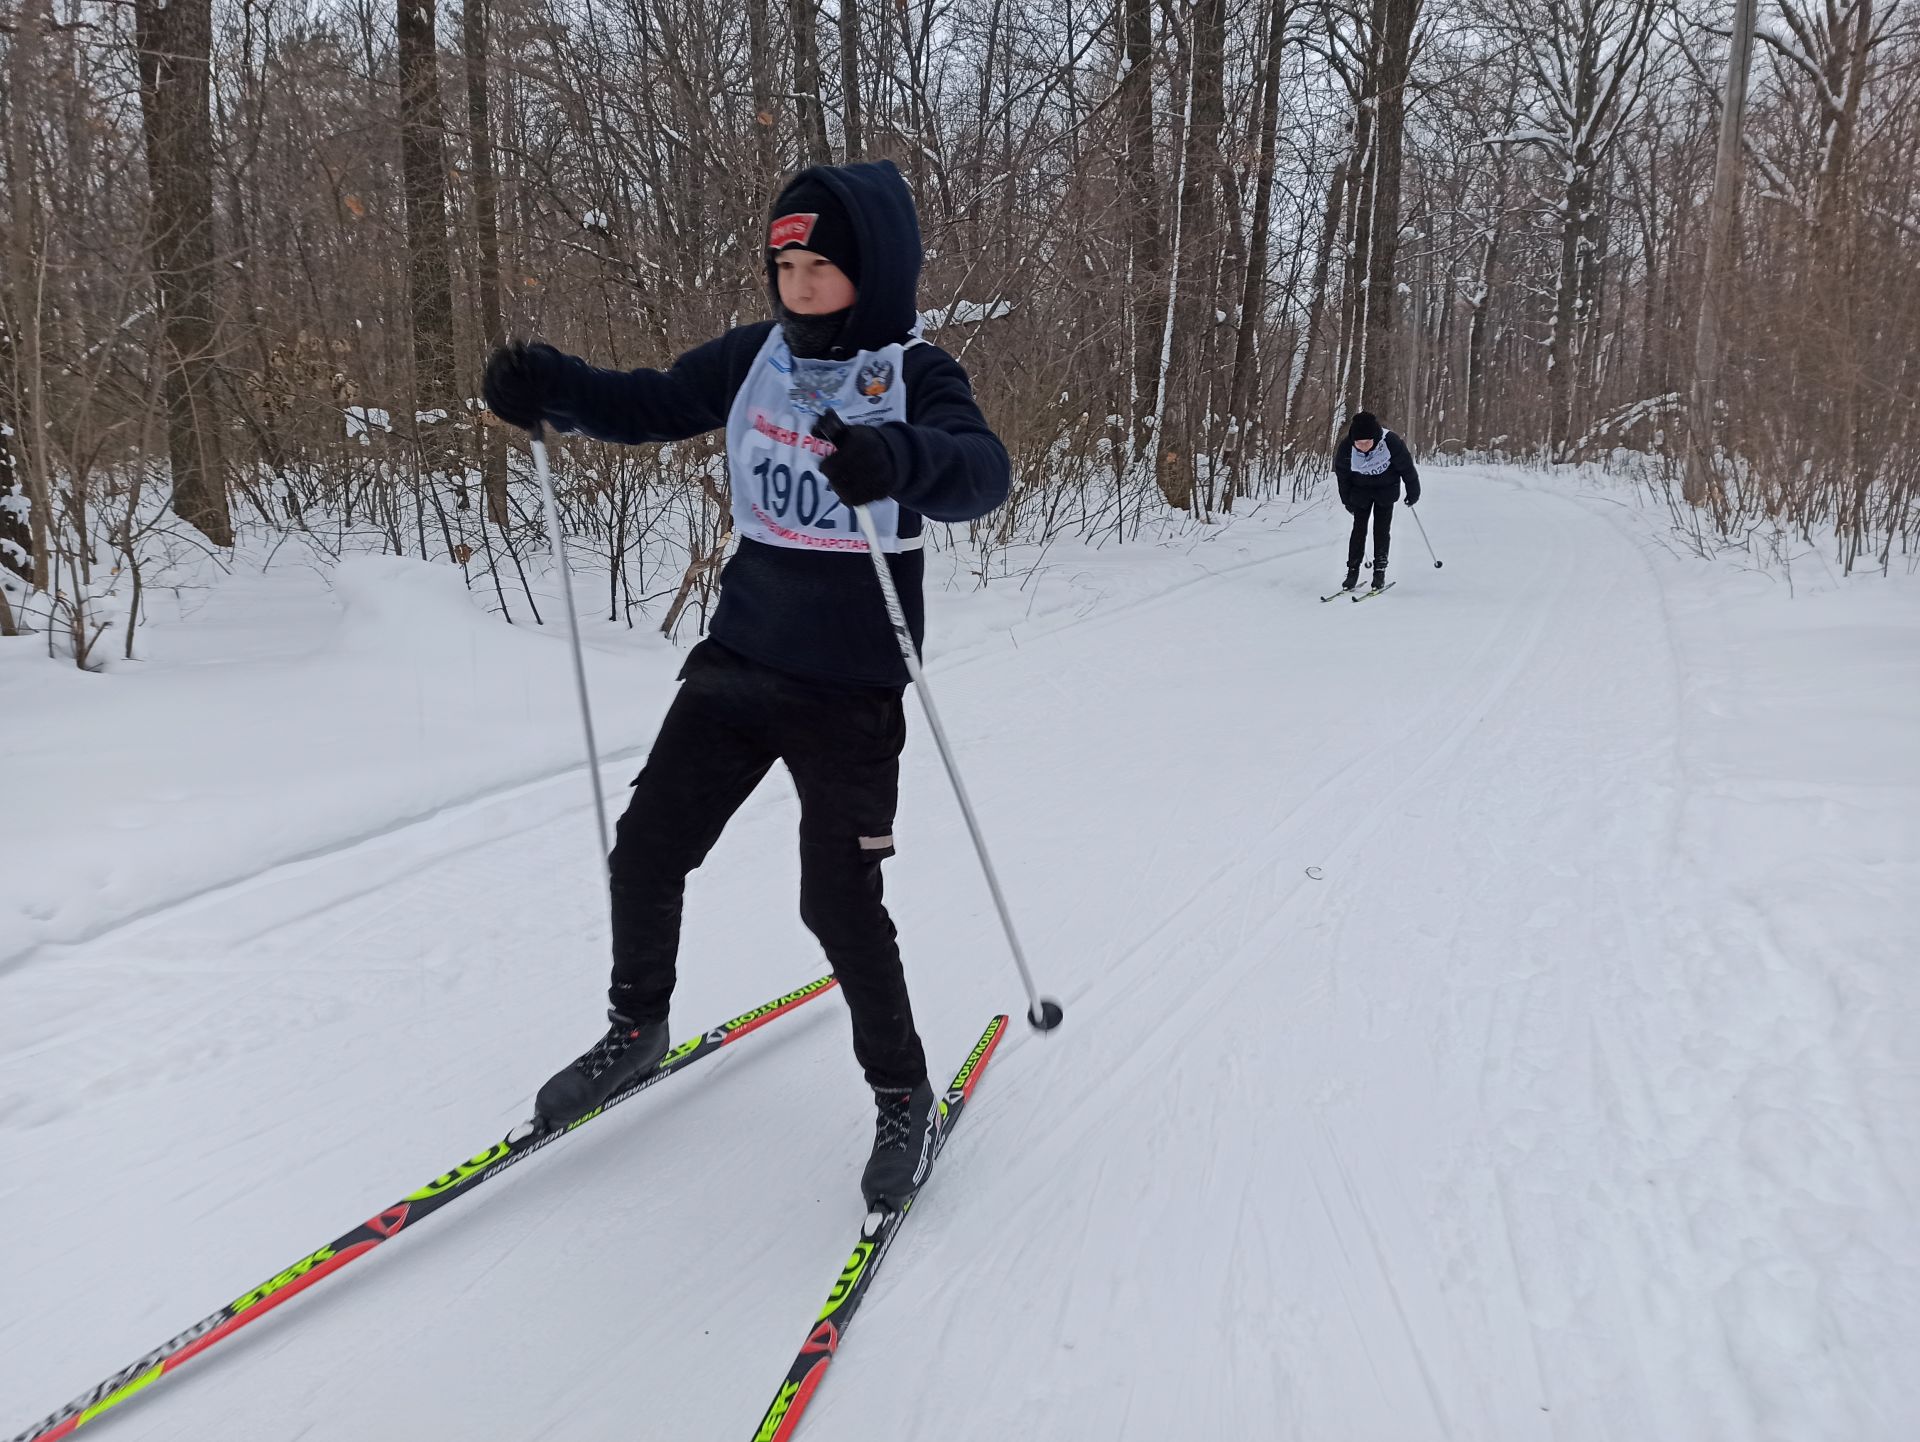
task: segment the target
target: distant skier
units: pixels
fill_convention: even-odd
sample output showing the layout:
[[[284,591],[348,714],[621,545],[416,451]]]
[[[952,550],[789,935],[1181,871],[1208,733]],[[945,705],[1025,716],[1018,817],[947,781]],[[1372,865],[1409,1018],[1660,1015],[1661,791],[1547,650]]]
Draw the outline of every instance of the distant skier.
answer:
[[[1341,503],[1353,517],[1343,590],[1356,588],[1365,550],[1369,516],[1373,525],[1373,590],[1383,589],[1388,561],[1393,504],[1399,499],[1402,480],[1406,486],[1405,502],[1411,508],[1420,498],[1420,481],[1411,453],[1400,435],[1384,429],[1373,414],[1362,410],[1352,417],[1346,437],[1336,448],[1333,463]]]
[[[666,1052],[685,880],[776,760],[786,764],[800,798],[800,914],[825,951],[851,1012],[854,1052],[876,1097],[876,1136],[861,1184],[869,1205],[899,1204],[923,1181],[933,1154],[939,1111],[911,1010],[895,929],[882,899],[881,861],[892,855],[907,676],[852,506],[870,506],[917,644],[923,635],[923,520],[971,521],[999,507],[1010,491],[1010,459],[976,405],[966,373],[950,355],[915,336],[922,249],[914,199],[890,161],[804,169],[781,192],[772,210],[764,260],[775,319],[741,326],[680,356],[668,370],[606,371],[544,344],[510,343],[489,359],[485,400],[503,420],[629,444],[675,441],[725,426],[736,553],[726,565],[709,635],[687,655],[678,690],[620,823],[610,859],[613,961],[607,1034],[541,1088],[535,1109],[548,1126],[582,1117],[656,1064]],[[852,426],[834,446],[819,437],[829,410]]]

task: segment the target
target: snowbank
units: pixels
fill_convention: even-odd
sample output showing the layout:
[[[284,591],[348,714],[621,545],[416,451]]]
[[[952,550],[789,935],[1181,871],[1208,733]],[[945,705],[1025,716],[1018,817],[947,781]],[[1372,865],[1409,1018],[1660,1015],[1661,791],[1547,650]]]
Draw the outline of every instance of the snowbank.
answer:
[[[555,598],[539,599],[550,626],[511,626],[486,613],[453,568],[389,556],[349,556],[331,569],[305,563],[203,578],[202,588],[152,596],[135,663],[111,660],[103,676],[47,661],[41,636],[0,642],[0,708],[9,717],[5,822],[18,843],[0,875],[0,968],[42,944],[82,941],[126,920],[299,858],[313,857],[486,794],[579,766],[580,742],[564,628]],[[1116,616],[1154,596],[1301,545],[1287,531],[1255,525],[1165,525],[1158,540],[1124,547],[1071,542],[999,556],[983,589],[972,552],[947,548],[929,553],[930,664],[934,672],[1079,622],[1095,611]],[[685,648],[592,617],[591,581],[580,581],[590,681],[611,806],[657,726]]]
[[[301,567],[229,578],[175,619],[154,621],[141,634],[148,661],[116,664],[102,676],[47,662],[41,637],[0,641],[0,708],[8,716],[6,811],[14,846],[0,874],[0,964],[44,943],[78,941],[142,913],[298,858],[315,855],[493,790],[577,766],[580,744],[563,627],[510,626],[483,613],[453,569],[390,556],[345,558],[330,577]],[[606,750],[629,753],[649,736],[676,659],[666,642],[590,627],[589,673]]]

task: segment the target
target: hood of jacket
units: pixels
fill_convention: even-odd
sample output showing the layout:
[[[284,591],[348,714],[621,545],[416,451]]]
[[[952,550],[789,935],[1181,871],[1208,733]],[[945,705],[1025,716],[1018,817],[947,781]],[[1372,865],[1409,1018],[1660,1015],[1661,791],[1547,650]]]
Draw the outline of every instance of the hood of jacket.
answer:
[[[915,204],[905,178],[891,160],[807,168],[787,183],[769,215],[783,215],[789,190],[804,178],[828,187],[846,208],[860,254],[860,283],[832,357],[838,359],[910,339],[918,322],[918,287],[923,251]],[[776,316],[781,314],[773,253],[767,253],[767,281]]]

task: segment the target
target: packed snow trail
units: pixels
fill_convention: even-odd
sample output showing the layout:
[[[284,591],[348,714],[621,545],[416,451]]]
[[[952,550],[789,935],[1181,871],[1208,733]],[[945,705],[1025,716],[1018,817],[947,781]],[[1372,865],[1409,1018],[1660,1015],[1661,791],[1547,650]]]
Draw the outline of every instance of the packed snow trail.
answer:
[[[1891,1061],[1914,997],[1887,990],[1891,921],[1913,930],[1912,766],[1831,829],[1872,825],[1886,864],[1774,908],[1763,833],[1800,760],[1729,748],[1754,709],[1736,665],[1676,654],[1676,636],[1710,634],[1672,602],[1632,526],[1503,473],[1437,471],[1423,501],[1446,571],[1401,541],[1392,590],[1363,607],[1317,605],[1340,564],[1336,520],[1308,518],[1197,584],[943,657],[929,667],[1041,983],[1066,1003],[1067,1025],[1049,1038],[1015,1027],[805,1423],[806,1438],[1551,1439],[1906,1439],[1920,1420],[1903,1357],[1914,1340],[1912,1073]],[[0,1432],[22,1426],[524,1113],[537,1082],[600,1030],[605,916],[588,854],[576,775],[503,794],[176,908],[0,975],[0,1233],[13,1238],[0,1329]],[[100,1424],[102,1438],[354,1439],[433,1430],[510,1438],[747,1437],[855,1223],[871,1109],[830,999],[498,1181],[465,1212],[380,1251]],[[944,1074],[1017,989],[933,747],[915,732],[888,883],[932,1065]],[[762,787],[691,884],[676,1024],[726,1014],[810,978],[819,963],[796,914],[795,801],[783,779]],[[651,728],[666,696],[644,716],[606,719],[610,736]],[[1868,655],[1911,658],[1911,628]],[[1819,934],[1836,897],[1856,926]]]

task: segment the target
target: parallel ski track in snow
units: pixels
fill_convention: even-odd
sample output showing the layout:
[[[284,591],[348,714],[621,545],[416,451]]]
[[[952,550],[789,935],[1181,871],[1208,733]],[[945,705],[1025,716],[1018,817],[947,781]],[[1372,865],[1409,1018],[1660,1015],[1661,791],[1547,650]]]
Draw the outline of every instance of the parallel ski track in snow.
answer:
[[[438,843],[407,870],[414,871],[532,830],[573,809],[583,764],[568,764],[531,777],[479,788],[457,801],[412,813],[147,908],[133,910],[66,940],[0,957],[0,977],[45,955],[53,957],[171,917],[202,905],[219,906],[252,888],[323,873],[329,863],[430,833]],[[1323,550],[1304,541],[1296,546],[1218,568],[1131,599],[1102,605],[1090,613],[1024,627],[1022,645],[1034,644],[1068,633],[1102,628],[1174,597],[1215,588],[1245,573]],[[602,748],[601,792],[615,805],[625,790],[624,778],[644,760],[651,743],[651,719],[633,723],[648,739],[631,745]],[[993,661],[999,650],[976,641],[940,658],[931,669],[935,677]],[[436,839],[443,828],[492,822],[494,828],[467,842],[449,845]],[[489,814],[500,808],[517,808],[522,803],[534,803],[538,811],[498,821]],[[334,905],[343,898],[336,893],[321,905]],[[1186,547],[1191,550],[1206,542],[1204,537]]]
[[[316,853],[103,933],[97,940],[110,948],[116,938],[167,929],[169,921],[219,913],[255,897],[273,901],[260,922],[227,939],[243,943],[304,920],[347,911],[353,921],[338,937],[345,956],[363,939],[375,939],[426,903],[456,911],[475,883],[484,884],[502,847],[553,824],[551,801],[572,812],[578,767],[541,780],[482,793],[463,804]],[[1178,935],[1211,898],[1243,892],[1276,852],[1318,830],[1318,857],[1336,870],[1358,852],[1380,823],[1354,822],[1327,829],[1326,801],[1350,792],[1376,764],[1371,750],[1320,777],[1310,792],[1256,835],[1234,839],[1242,860],[1217,868],[1173,905],[1159,898],[1160,919],[1129,950],[1111,958],[1099,984],[1070,987],[1069,1006],[1076,1024],[1094,1023],[1106,1007],[1101,995],[1124,995],[1156,960],[1179,948]],[[1473,650],[1448,698],[1430,711],[1397,719],[1381,748],[1397,758],[1390,784],[1365,786],[1368,812],[1389,813],[1395,799],[1456,747],[1526,667],[1548,622],[1556,591],[1517,611]],[[1299,560],[1299,551],[1233,564],[1157,593],[1062,621],[1021,639],[1027,655],[1072,654],[1151,609],[1177,605],[1199,616],[1215,595]],[[1245,946],[1253,929],[1249,891],[1232,943],[1239,959],[1213,970],[1162,1023],[1167,1035],[1188,1034],[1225,1004],[1259,957]],[[470,1295],[542,1230],[517,1227],[506,1249],[477,1256],[478,1268],[461,1279],[457,1295]],[[1108,1075],[1101,1094],[1145,1081],[1155,1048]],[[993,666],[995,655],[978,648],[943,665],[941,674]],[[1096,1096],[1075,1103],[1061,1123],[1069,1132],[1086,1125],[1100,1109]],[[973,1181],[982,1205],[992,1206],[1007,1184],[988,1172]],[[1281,626],[1323,625],[1336,617],[1279,610],[1273,622]],[[845,1375],[823,1400],[822,1415],[830,1415],[857,1384]],[[1266,898],[1282,913],[1314,883],[1300,878],[1286,893]],[[439,1237],[416,1240],[414,1252],[456,1248],[457,1227]],[[609,1366],[631,1339],[619,1334],[592,1348]],[[750,1300],[750,1268],[721,1294]],[[748,1250],[770,1257],[774,1243],[747,1237]],[[1337,622],[1356,627],[1380,619],[1341,615]],[[1482,667],[1501,650],[1506,652],[1489,680]],[[1455,719],[1438,733],[1430,725],[1434,713]],[[331,1307],[352,1308],[355,1300],[345,1294]],[[382,1258],[384,1267],[405,1266],[405,1259]],[[299,1349],[300,1338],[288,1334],[284,1345]],[[1158,867],[1158,855],[1146,859],[1148,872]],[[298,1317],[278,1324],[290,1334]],[[1012,1110],[1004,1097],[991,1109]],[[285,903],[310,887],[292,908]],[[225,1365],[246,1366],[243,1355]],[[872,1305],[885,1308],[884,1292]]]
[[[1582,505],[1493,476],[1439,471],[1430,487],[1445,573],[1403,557],[1395,604],[1353,610],[1316,604],[1341,547],[1333,522],[1249,560],[939,657],[931,673],[1043,985],[1066,1001],[1066,1026],[1046,1039],[1016,1027],[806,1422],[803,1437],[902,1441],[1204,1437],[1250,1442],[1775,1441],[1729,1344],[1710,1229],[1717,1178],[1697,1175],[1662,1088],[1691,1057],[1666,1033],[1681,683],[1654,581],[1629,539]],[[594,1029],[605,933],[575,767],[241,880],[0,977],[38,1009],[30,1056],[0,1061],[0,1129],[32,1181],[0,1190],[0,1229],[46,1237],[11,1273],[33,1327],[0,1316],[0,1431],[55,1403],[361,1212],[514,1118],[534,1085]],[[202,1436],[210,1424],[265,1442],[443,1431],[515,1438],[745,1437],[843,1250],[870,1116],[830,1002],[820,1004],[502,1181],[464,1217],[394,1246],[103,1426],[104,1441]],[[935,1071],[1017,990],[950,799],[917,718],[889,884]],[[725,1014],[818,965],[792,911],[793,801],[776,782],[746,806],[692,884],[678,1018]],[[46,1067],[71,1083],[43,1098]]]

